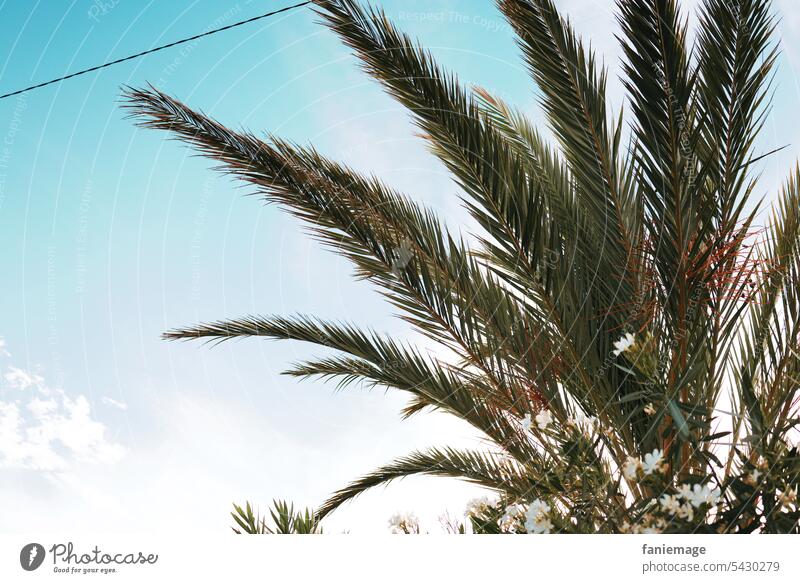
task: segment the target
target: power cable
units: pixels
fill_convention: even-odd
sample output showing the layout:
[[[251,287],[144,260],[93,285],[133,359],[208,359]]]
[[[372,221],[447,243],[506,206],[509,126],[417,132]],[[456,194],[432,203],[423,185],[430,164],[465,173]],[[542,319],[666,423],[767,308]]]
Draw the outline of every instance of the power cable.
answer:
[[[311,0],[269,12],[249,19],[244,20],[167,44],[122,58],[54,79],[2,95],[0,95],[0,100],[27,92],[69,79],[141,57],[153,53],[182,44],[260,20],[283,13],[311,4]]]

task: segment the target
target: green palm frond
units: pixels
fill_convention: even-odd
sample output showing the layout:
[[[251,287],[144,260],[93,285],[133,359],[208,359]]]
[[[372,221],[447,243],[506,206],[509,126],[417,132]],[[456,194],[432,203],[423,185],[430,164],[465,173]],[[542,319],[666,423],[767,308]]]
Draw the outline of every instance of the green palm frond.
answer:
[[[550,0],[502,0],[497,3],[516,31],[529,68],[542,93],[542,104],[565,159],[574,188],[576,204],[565,213],[552,213],[551,220],[563,215],[564,233],[579,226],[575,239],[563,241],[564,253],[554,261],[563,271],[558,285],[554,312],[566,329],[575,330],[570,342],[581,356],[581,367],[588,368],[593,387],[604,403],[632,392],[615,368],[607,366],[606,359],[611,350],[614,333],[628,326],[639,327],[637,319],[639,265],[636,250],[640,243],[640,228],[636,202],[626,184],[626,163],[622,150],[622,125],[612,125],[605,98],[606,75],[590,50],[586,48]],[[615,419],[620,425],[628,412]],[[644,439],[643,432],[636,430],[638,440]]]
[[[272,522],[272,527],[267,521],[266,517],[260,515],[257,510],[255,514],[249,502],[244,507],[234,504],[234,511],[230,514],[237,526],[231,528],[237,534],[323,534],[322,528],[318,525],[320,520],[311,510],[296,511],[294,505],[280,500],[275,500],[269,511]]]
[[[341,166],[326,160],[313,151],[299,149],[277,139],[271,146],[250,135],[233,132],[156,90],[129,92],[134,115],[147,118],[143,125],[174,131],[183,139],[199,147],[204,153],[225,163],[224,169],[255,185],[270,200],[284,205],[296,216],[308,223],[314,235],[353,262],[358,276],[374,279],[392,302],[404,312],[404,317],[424,333],[462,355],[471,365],[480,369],[499,386],[513,387],[513,377],[499,357],[488,363],[485,356],[508,348],[513,337],[508,329],[490,335],[485,333],[487,326],[512,324],[521,329],[539,330],[540,326],[520,301],[513,298],[491,278],[484,275],[461,244],[447,234],[431,213],[381,185],[377,180],[364,178]]]
[[[555,134],[558,139],[581,197],[597,226],[605,226],[600,232],[605,232],[611,261],[620,261],[623,266],[629,260],[627,255],[636,244],[635,213],[631,213],[633,201],[627,199],[621,185],[620,166],[621,127],[611,126],[605,97],[606,73],[598,64],[592,51],[584,46],[569,23],[558,12],[552,0],[498,0],[498,5],[516,31],[526,60],[542,94],[542,104]]]
[[[367,490],[395,480],[417,475],[428,475],[460,478],[472,483],[509,494],[513,497],[524,498],[536,493],[539,489],[536,484],[531,482],[522,469],[511,460],[490,453],[457,450],[450,448],[438,449],[434,448],[423,452],[416,452],[384,466],[357,480],[335,493],[317,510],[317,514],[323,518],[333,510]]]
[[[498,393],[495,388],[481,377],[453,369],[446,364],[423,357],[420,352],[372,332],[366,332],[354,326],[321,322],[311,318],[270,318],[248,317],[242,319],[212,323],[166,333],[166,337],[172,339],[203,338],[224,341],[232,338],[258,336],[277,339],[302,341],[333,349],[348,354],[348,358],[332,358],[299,364],[286,373],[297,378],[313,376],[338,379],[341,387],[355,381],[397,389],[410,394],[418,405],[442,409],[466,421],[519,459],[526,459],[535,453],[531,445],[522,436],[512,420],[497,413],[501,411],[523,416],[524,404],[505,393]]]
[[[372,8],[365,8],[350,0],[318,1],[322,18],[360,58],[366,70],[383,84],[387,90],[413,113],[416,122],[430,143],[431,149],[452,173],[466,194],[465,204],[486,233],[481,237],[495,261],[510,274],[520,273],[524,277],[534,277],[546,256],[548,239],[548,225],[543,212],[543,193],[528,178],[523,163],[499,133],[481,117],[477,101],[461,87],[454,75],[444,72],[428,53],[406,35],[396,29],[383,12]]]
[[[768,0],[703,0],[694,50],[688,47],[688,22],[677,0],[618,0],[627,112],[613,113],[606,99],[606,70],[551,0],[496,0],[511,25],[538,91],[554,142],[519,110],[483,89],[467,90],[416,41],[396,28],[383,11],[356,0],[315,0],[315,11],[389,94],[409,109],[430,149],[450,171],[478,228],[457,237],[433,211],[378,180],[334,161],[310,147],[230,129],[154,88],[126,91],[127,108],[140,124],[166,131],[220,163],[222,168],[301,220],[312,236],[353,264],[356,277],[373,282],[408,326],[437,347],[426,351],[368,328],[310,317],[250,316],[172,330],[164,338],[216,342],[245,337],[303,341],[326,352],[288,368],[289,377],[401,391],[409,400],[400,413],[405,417],[435,408],[466,422],[482,434],[486,452],[442,448],[414,453],[382,467],[335,493],[316,513],[298,513],[286,503],[275,504],[268,520],[247,506],[233,509],[237,532],[316,532],[321,518],[368,489],[412,475],[452,476],[495,491],[499,498],[468,518],[478,532],[648,532],[797,532],[800,458],[790,439],[800,424],[800,168],[788,179],[765,232],[757,232],[757,138],[769,112],[775,20]]]
[[[736,372],[736,386],[740,389],[744,416],[750,426],[749,434],[753,443],[761,453],[776,446],[797,420],[797,397],[799,385],[797,373],[800,356],[800,167],[788,180],[773,217],[762,251],[768,272],[762,288],[758,290],[757,300],[750,311],[748,331],[742,335],[739,349],[740,367]]]
[[[767,117],[768,83],[777,55],[777,46],[770,46],[775,24],[768,0],[740,0],[736,2],[710,0],[704,4],[699,32],[698,55],[700,74],[699,90],[701,94],[707,133],[704,139],[708,145],[708,178],[716,192],[719,209],[718,219],[721,223],[736,222],[753,184],[753,179],[748,180],[748,170],[753,161],[754,142]]]

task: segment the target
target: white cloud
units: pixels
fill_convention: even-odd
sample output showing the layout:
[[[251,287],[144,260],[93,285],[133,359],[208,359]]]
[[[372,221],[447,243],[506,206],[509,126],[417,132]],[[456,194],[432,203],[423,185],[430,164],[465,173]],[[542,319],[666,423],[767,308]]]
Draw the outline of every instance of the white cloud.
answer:
[[[9,365],[4,378],[10,387],[26,391],[18,394],[6,394],[0,402],[0,469],[29,470],[51,472],[66,472],[76,463],[106,464],[118,461],[125,453],[124,447],[108,438],[106,425],[92,418],[90,403],[84,395],[71,396],[61,389],[52,389],[47,386],[43,377]]]
[[[222,534],[229,532],[231,503],[249,500],[265,512],[273,498],[286,498],[301,507],[318,505],[336,488],[396,456],[425,445],[475,446],[472,435],[462,425],[439,414],[424,415],[385,429],[385,434],[376,435],[369,428],[349,436],[330,435],[336,455],[305,442],[296,435],[277,431],[265,425],[256,410],[223,400],[204,398],[190,391],[168,395],[156,407],[165,422],[158,431],[136,440],[140,445],[114,466],[113,473],[96,464],[76,463],[69,472],[29,472],[21,479],[0,480],[0,499],[4,500],[3,528],[7,532],[29,532],[44,528],[76,534],[118,531],[129,533],[166,531],[178,525],[197,533]],[[354,533],[387,532],[387,520],[396,511],[413,510],[427,531],[441,532],[436,518],[446,511],[460,516],[468,500],[481,494],[478,487],[443,478],[412,478],[369,492],[326,519],[325,530],[333,534],[347,529]]]
[[[6,346],[6,342],[4,338],[0,336],[0,356],[9,357],[11,357],[11,354],[7,351]]]
[[[120,445],[108,440],[106,426],[92,418],[89,402],[83,394],[73,398],[59,390],[54,390],[47,399],[38,394],[23,404],[20,400],[9,402],[0,400],[0,468],[7,468],[46,471],[66,471],[76,462],[101,463],[112,463],[118,461],[126,450]]]
[[[23,370],[13,366],[9,366],[4,377],[8,385],[12,388],[23,390],[33,387],[40,387],[43,385],[44,381],[43,377],[31,372]]]

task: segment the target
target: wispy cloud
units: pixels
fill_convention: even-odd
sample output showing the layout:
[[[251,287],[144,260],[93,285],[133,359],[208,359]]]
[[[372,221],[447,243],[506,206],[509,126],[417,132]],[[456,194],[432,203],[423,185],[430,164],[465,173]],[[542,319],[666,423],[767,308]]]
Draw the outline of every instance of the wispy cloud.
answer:
[[[12,366],[8,366],[7,371],[4,375],[4,378],[8,386],[14,389],[25,390],[34,387],[42,387],[44,383],[44,378],[34,373]]]
[[[118,401],[109,397],[104,396],[101,400],[102,403],[119,409],[124,411],[128,409],[128,404],[124,402]]]
[[[48,387],[43,377],[9,364],[3,377],[8,386],[19,391],[0,393],[0,469],[30,470],[49,472],[68,472],[74,463],[112,463],[117,461],[125,454],[125,448],[108,437],[106,425],[93,418],[89,400],[83,395],[71,396],[63,390]]]

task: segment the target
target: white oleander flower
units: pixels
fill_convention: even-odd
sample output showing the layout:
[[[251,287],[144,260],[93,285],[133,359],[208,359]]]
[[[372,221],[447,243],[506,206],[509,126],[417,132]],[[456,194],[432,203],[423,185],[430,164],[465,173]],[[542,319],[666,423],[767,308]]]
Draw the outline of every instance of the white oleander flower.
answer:
[[[638,471],[642,465],[640,459],[632,457],[628,457],[623,465],[622,470],[624,475],[626,479],[631,480],[636,479]]]
[[[549,513],[551,509],[548,503],[540,499],[536,499],[531,503],[527,512],[527,516],[544,514]]]
[[[720,493],[718,489],[711,490],[707,485],[694,484],[688,501],[696,508],[704,504],[715,505],[718,499],[719,499]]]
[[[543,518],[535,521],[531,522],[526,521],[526,528],[529,534],[550,534],[553,528],[552,522],[547,518]]]
[[[652,514],[648,513],[643,516],[641,522],[633,526],[631,530],[632,534],[659,534],[666,526],[666,522],[661,519],[656,519]]]
[[[660,500],[661,506],[663,511],[667,512],[671,515],[675,515],[680,509],[681,505],[676,495],[672,495],[664,494]]]
[[[531,431],[533,426],[533,422],[530,414],[525,414],[522,421],[522,425],[523,429],[527,431]]]
[[[599,424],[599,420],[593,416],[588,416],[578,410],[575,415],[567,418],[567,426],[581,430],[585,435],[589,435],[592,429],[595,429]]]
[[[547,516],[551,509],[549,504],[539,499],[535,499],[530,505],[526,513],[525,529],[528,533],[537,534],[549,534],[553,527],[552,523]]]
[[[653,452],[646,454],[642,466],[643,470],[646,475],[649,475],[656,471],[660,471],[662,467],[663,457],[663,451],[656,449]]]
[[[714,488],[716,489],[710,490],[709,494],[707,498],[707,503],[711,505],[716,505],[719,501],[721,496],[721,492],[719,488]]]
[[[475,516],[480,514],[484,512],[493,505],[492,504],[487,496],[483,496],[478,498],[474,498],[469,501],[466,506],[465,513],[468,516]]]
[[[632,333],[628,333],[622,337],[614,343],[614,348],[613,352],[614,356],[618,356],[623,353],[628,351],[635,343],[635,337]]]
[[[552,422],[552,415],[549,410],[544,410],[536,415],[535,420],[539,429],[542,430],[546,429]]]
[[[678,496],[682,498],[687,501],[691,499],[692,493],[691,486],[687,484],[682,484],[679,488]]]
[[[419,534],[419,521],[413,513],[404,514],[398,513],[389,518],[389,525],[390,531],[394,534]]]
[[[646,405],[643,409],[644,413],[649,416],[651,416],[655,414],[656,410],[652,402]]]
[[[513,504],[508,506],[507,506],[503,515],[498,522],[498,526],[505,532],[514,532],[516,524],[519,518],[524,515],[525,511],[524,507],[519,504]]]
[[[524,506],[517,504],[511,504],[506,507],[504,516],[515,517],[522,515],[524,512]]]

